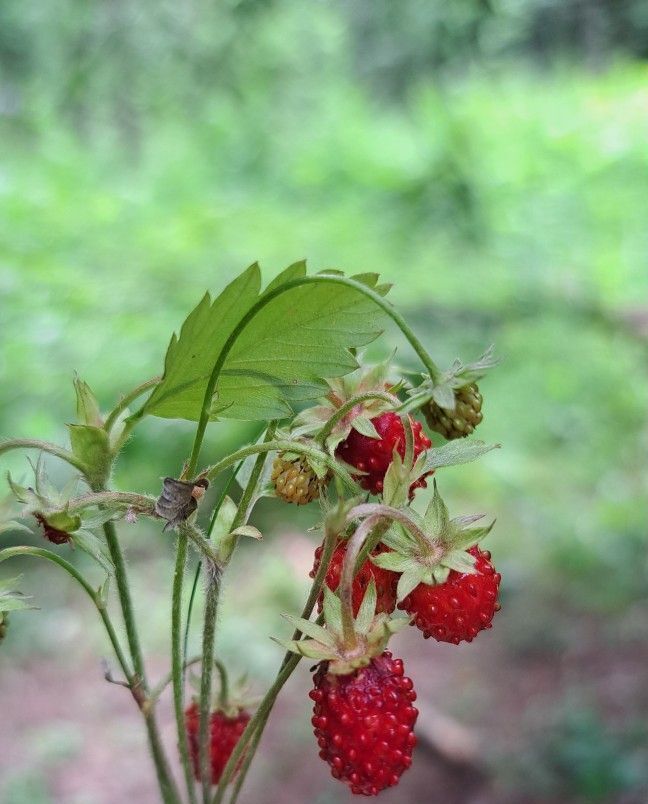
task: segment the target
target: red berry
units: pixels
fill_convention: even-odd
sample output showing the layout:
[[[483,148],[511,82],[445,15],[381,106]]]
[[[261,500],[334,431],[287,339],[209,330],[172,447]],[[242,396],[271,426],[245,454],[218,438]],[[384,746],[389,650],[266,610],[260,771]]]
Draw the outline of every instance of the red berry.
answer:
[[[377,795],[381,790],[397,784],[402,774],[411,764],[412,751],[417,741],[413,729],[418,713],[412,704],[416,697],[411,680],[403,675],[403,663],[387,651],[372,660],[368,665],[347,675],[335,675],[327,672],[327,662],[321,662],[314,678],[314,689],[309,693],[314,702],[312,722],[320,750],[320,757],[329,763],[333,777],[348,783],[354,795]]]
[[[414,616],[413,624],[423,631],[425,638],[432,637],[438,641],[458,644],[462,641],[472,641],[480,631],[489,628],[495,612],[500,608],[497,598],[501,577],[490,562],[491,554],[474,546],[468,552],[476,557],[475,574],[451,571],[445,583],[435,585],[419,584],[398,606]]]
[[[239,710],[235,717],[231,717],[220,711],[213,711],[210,716],[210,743],[211,777],[212,784],[217,784],[226,765],[236,745],[250,718],[249,713],[244,710]],[[192,763],[196,780],[200,780],[199,743],[200,716],[197,704],[194,702],[187,709],[185,713],[185,720]],[[237,765],[236,772],[240,769],[243,756]]]
[[[384,477],[393,457],[395,447],[402,458],[405,454],[405,434],[402,420],[395,412],[386,412],[371,420],[381,439],[368,437],[353,429],[348,436],[337,448],[336,455],[350,465],[366,473],[355,478],[361,487],[375,494],[382,493]],[[422,431],[422,424],[410,417],[414,438],[414,458],[431,446],[431,441]],[[420,478],[410,487],[410,494],[414,494],[414,489],[427,486],[425,478]]]
[[[352,592],[353,611],[356,616],[370,582],[373,576],[375,582],[377,596],[376,613],[391,613],[395,609],[397,596],[398,574],[378,567],[368,557],[354,578]],[[347,544],[343,541],[334,550],[325,579],[326,584],[332,591],[336,591],[340,583]],[[314,578],[320,564],[323,548],[321,544],[315,551],[314,565],[309,577]],[[383,545],[379,545],[373,551],[373,555],[377,555],[390,549]],[[323,595],[320,595],[318,602],[319,610],[322,610]]]

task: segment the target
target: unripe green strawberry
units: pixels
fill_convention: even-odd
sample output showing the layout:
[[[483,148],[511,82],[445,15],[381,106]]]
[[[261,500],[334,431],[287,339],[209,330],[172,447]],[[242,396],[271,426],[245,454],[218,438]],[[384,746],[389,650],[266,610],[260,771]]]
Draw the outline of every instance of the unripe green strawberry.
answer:
[[[328,475],[320,479],[312,468],[303,457],[287,458],[282,454],[278,454],[274,462],[271,477],[277,496],[289,503],[300,505],[308,504],[319,497],[320,490],[328,481]]]
[[[432,400],[422,409],[429,428],[439,433],[448,440],[453,440],[471,435],[482,420],[483,416],[481,411],[483,399],[476,382],[454,390],[456,410],[452,411],[444,409]]]

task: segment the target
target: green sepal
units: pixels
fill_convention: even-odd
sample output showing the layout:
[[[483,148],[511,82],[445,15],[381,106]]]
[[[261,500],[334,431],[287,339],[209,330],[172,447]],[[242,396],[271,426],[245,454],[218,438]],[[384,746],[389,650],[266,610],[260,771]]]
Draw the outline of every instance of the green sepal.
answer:
[[[454,389],[450,383],[446,382],[433,386],[431,390],[431,396],[435,403],[445,410],[454,411],[456,402],[455,399]]]
[[[74,545],[89,555],[94,559],[110,574],[114,572],[114,566],[108,554],[103,541],[90,531],[83,527],[72,534],[72,541]]]
[[[362,635],[367,635],[374,619],[377,601],[377,594],[375,581],[372,576],[364,595],[355,620],[355,628],[356,632]]]
[[[258,540],[262,540],[262,533],[255,527],[251,525],[241,525],[233,530],[231,533],[232,536],[244,536]]]
[[[71,514],[66,510],[47,512],[45,518],[50,526],[57,530],[72,534],[79,530],[82,524],[82,517],[76,514]]]
[[[337,594],[331,591],[329,587],[325,583],[323,593],[323,610],[326,626],[336,635],[342,634],[343,630],[342,621],[341,601]]]
[[[380,440],[381,437],[370,419],[364,415],[358,415],[353,420],[352,427],[361,434],[369,438]]]
[[[332,659],[332,649],[325,646],[320,643],[310,639],[300,640],[285,640],[271,636],[272,640],[289,651],[305,657],[315,659],[319,661],[328,660]]]
[[[310,638],[325,645],[332,647],[335,645],[335,639],[331,632],[326,630],[324,627],[315,622],[284,613],[282,617],[292,624],[294,627]]]
[[[381,553],[377,555],[371,555],[370,559],[376,566],[389,571],[397,573],[411,572],[415,570],[418,565],[416,559],[406,555],[402,555],[392,550],[390,551]]]
[[[97,400],[87,383],[84,381],[75,373],[73,382],[76,398],[76,405],[77,423],[83,425],[89,425],[95,427],[103,427],[104,423]]]
[[[226,495],[221,505],[215,520],[211,533],[211,537],[220,560],[224,565],[229,559],[235,546],[237,537],[231,533],[232,526],[237,512],[237,506],[230,497]]]
[[[22,579],[22,575],[0,581],[0,612],[6,612],[35,609],[36,607],[29,603],[30,597],[25,596],[20,592],[16,588]]]
[[[397,598],[400,603],[408,594],[422,582],[422,579],[425,568],[419,565],[416,568],[402,574],[399,579],[397,587]]]
[[[451,441],[439,447],[435,447],[428,450],[425,461],[424,472],[432,471],[438,468],[469,463],[479,458],[492,450],[501,448],[501,444],[487,444],[480,440],[467,440]]]
[[[108,477],[110,470],[111,460],[109,438],[107,433],[103,428],[90,425],[76,424],[68,424],[71,447],[74,455],[86,465],[85,473],[91,486],[95,488],[104,484]]]

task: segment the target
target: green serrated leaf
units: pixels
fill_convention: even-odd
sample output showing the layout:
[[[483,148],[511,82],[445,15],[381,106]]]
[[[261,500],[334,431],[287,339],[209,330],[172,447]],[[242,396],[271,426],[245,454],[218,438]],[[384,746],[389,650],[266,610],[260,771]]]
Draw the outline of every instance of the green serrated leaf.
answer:
[[[268,285],[264,292],[265,294],[269,293],[289,281],[305,276],[307,271],[305,259],[292,264],[277,275]]]
[[[261,279],[259,266],[255,263],[230,283],[214,301],[207,293],[181,326],[179,337],[174,333],[167,351],[163,376],[143,407],[147,413],[165,418],[183,418],[197,421],[199,417],[207,381],[218,356],[229,335],[257,299],[260,291]]]
[[[352,287],[323,282],[292,288],[275,297],[259,310],[242,331],[228,354],[217,385],[211,413],[214,417],[263,420],[284,417],[291,413],[294,402],[318,398],[325,390],[324,378],[341,376],[356,368],[357,364],[348,348],[367,344],[379,335],[384,325],[385,313],[376,305]],[[253,266],[229,286],[212,304],[208,295],[186,320],[178,337],[174,336],[168,349],[163,378],[145,405],[145,411],[157,416],[197,420],[208,378],[227,338],[259,296],[258,266]],[[291,265],[275,288],[301,273],[301,267]]]
[[[377,599],[377,594],[375,581],[372,577],[364,595],[355,620],[355,628],[358,633],[364,635],[368,633],[374,618],[375,614]]]

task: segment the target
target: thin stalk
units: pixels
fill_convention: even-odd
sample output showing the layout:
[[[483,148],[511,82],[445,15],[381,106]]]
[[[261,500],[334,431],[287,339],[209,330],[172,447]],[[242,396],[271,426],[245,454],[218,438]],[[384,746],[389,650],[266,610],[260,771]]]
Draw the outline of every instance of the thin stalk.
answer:
[[[214,662],[219,674],[220,683],[219,692],[219,706],[224,710],[228,707],[229,699],[229,687],[227,671],[224,664],[220,660],[216,659]]]
[[[183,581],[187,555],[187,534],[182,530],[178,533],[177,548],[172,596],[171,638],[172,660],[172,676],[174,708],[178,739],[178,747],[184,774],[187,791],[191,804],[196,804],[196,797],[193,772],[191,764],[184,712],[184,666],[181,641],[182,629],[182,597]]]
[[[132,402],[148,390],[156,386],[160,382],[161,377],[157,376],[142,383],[126,394],[122,397],[107,417],[104,424],[104,429],[109,433],[123,411],[127,409]]]
[[[57,565],[63,569],[83,588],[94,604],[101,618],[121,669],[129,684],[135,685],[135,680],[122,649],[103,600],[100,595],[73,565],[57,554],[47,549],[27,546],[18,546],[0,550],[0,563],[13,557],[30,556],[44,559]]]
[[[8,439],[4,440],[0,440],[0,454],[16,449],[36,449],[53,455],[63,460],[80,471],[85,474],[88,470],[87,466],[71,452],[53,443],[34,439]]]
[[[238,757],[242,756],[246,743],[250,743],[243,766],[241,768],[232,800],[236,798],[245,778],[259,743],[273,705],[281,689],[297,665],[301,657],[287,650],[283,658],[277,678],[266,694],[257,711],[242,734],[235,749],[236,757],[232,756],[223,771],[213,803],[221,802],[226,787],[238,762]],[[319,566],[301,615],[302,619],[310,619],[324,582],[335,547],[337,535],[333,530],[325,534],[324,546]],[[302,635],[298,628],[293,633],[292,640],[298,640]],[[262,708],[264,712],[260,717],[257,716]],[[285,674],[287,667],[292,668]]]
[[[288,451],[312,457],[323,463],[342,481],[349,491],[355,494],[360,489],[348,472],[333,458],[320,450],[297,441],[281,439],[247,446],[238,450],[205,470],[205,474],[210,480],[236,462],[254,454],[275,451]]]
[[[123,553],[120,547],[113,522],[109,521],[103,524],[104,533],[109,551],[115,570],[115,579],[134,671],[137,688],[141,688],[144,697],[148,696],[148,686],[139,636],[137,631]],[[150,746],[163,799],[166,804],[178,804],[181,800],[179,792],[176,786],[161,742],[154,709],[145,710],[145,722]]]
[[[192,476],[196,469],[204,435],[209,418],[211,405],[217,382],[231,349],[240,335],[256,314],[275,298],[292,289],[306,284],[323,283],[341,284],[353,288],[367,296],[385,311],[399,327],[425,366],[434,381],[442,375],[440,371],[402,316],[378,293],[364,284],[348,277],[333,275],[320,274],[316,276],[307,276],[288,281],[268,293],[264,293],[243,317],[231,333],[221,350],[215,363],[207,383],[188,467],[188,476]]]
[[[214,563],[208,587],[203,634],[203,659],[200,695],[200,757],[201,777],[203,788],[203,804],[209,804],[211,789],[211,770],[209,764],[209,740],[208,729],[210,708],[212,669],[214,662],[214,652],[216,617],[222,572],[225,568]],[[250,476],[242,495],[232,525],[232,530],[244,523],[247,517],[250,503],[256,491],[267,456],[267,452],[259,452]],[[269,424],[265,437],[265,443],[271,443],[278,423],[274,421]]]
[[[200,772],[203,804],[209,804],[211,791],[211,766],[209,754],[209,727],[212,672],[214,661],[214,640],[218,605],[221,581],[221,568],[214,564],[208,563],[205,568],[207,575],[207,585],[203,635],[201,678],[199,708],[200,719],[199,726],[199,750]]]
[[[148,697],[148,705],[155,705],[165,690],[173,681],[173,671],[170,671],[151,691]],[[183,668],[185,670],[203,660],[201,655],[196,656],[192,657],[185,662]]]
[[[348,541],[344,558],[338,593],[340,597],[341,603],[343,634],[346,645],[353,647],[356,643],[356,638],[352,599],[352,587],[356,569],[358,556],[361,548],[369,536],[372,530],[383,518],[382,513],[375,513],[367,518],[362,522]]]
[[[257,710],[248,723],[223,771],[216,791],[212,800],[212,804],[221,804],[229,780],[248,743],[256,731],[268,716],[280,691],[302,658],[292,653],[287,662],[282,667],[274,681],[261,702]]]
[[[393,395],[386,392],[369,392],[355,396],[339,407],[317,434],[315,440],[320,444],[324,445],[328,437],[339,422],[358,405],[366,401],[375,400],[382,400],[396,407],[400,404],[398,398]]]

